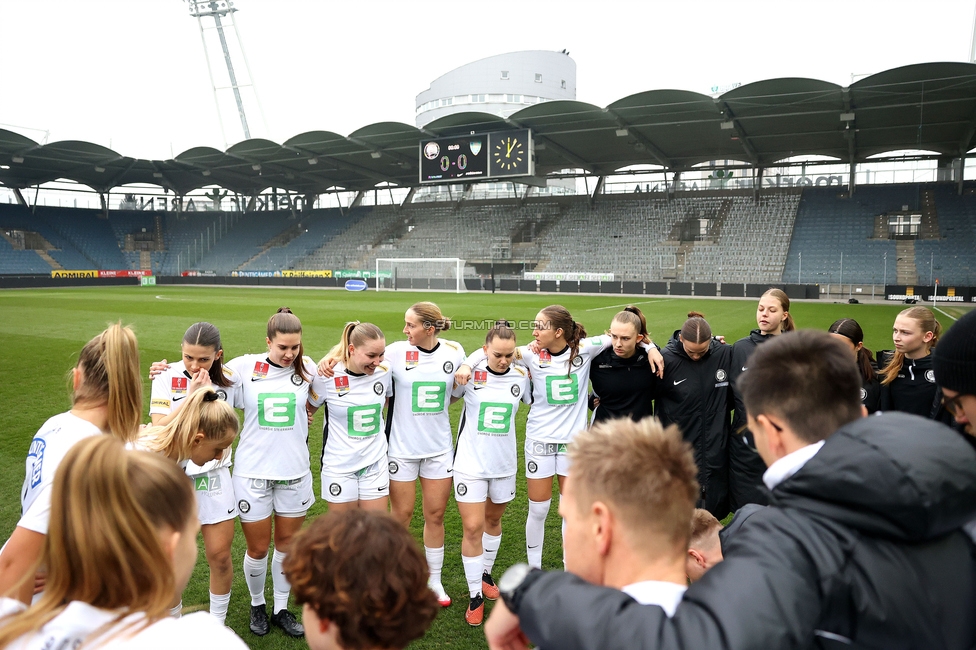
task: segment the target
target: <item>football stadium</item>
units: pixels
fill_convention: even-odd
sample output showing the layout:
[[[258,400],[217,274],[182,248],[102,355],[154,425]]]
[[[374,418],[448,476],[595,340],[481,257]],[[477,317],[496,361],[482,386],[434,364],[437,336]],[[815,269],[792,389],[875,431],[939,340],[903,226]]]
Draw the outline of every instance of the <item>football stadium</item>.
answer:
[[[71,408],[80,350],[110,323],[130,326],[137,338],[143,424],[160,401],[149,377],[152,362],[186,360],[184,331],[198,321],[216,324],[224,360],[268,353],[275,340],[267,320],[284,306],[300,319],[299,347],[315,364],[341,341],[348,321],[376,324],[389,344],[408,346],[410,319],[421,303],[433,302],[452,327],[432,336],[470,353],[480,350],[496,321],[507,321],[519,346],[529,345],[546,305],[563,305],[590,338],[609,333],[614,316],[630,304],[643,311],[650,340],[663,349],[693,312],[706,318],[712,334],[730,344],[755,331],[757,303],[778,288],[796,328],[825,331],[840,319],[857,319],[869,350],[892,350],[892,325],[907,306],[927,307],[945,332],[976,305],[976,62],[922,62],[875,72],[843,85],[810,78],[771,78],[704,93],[652,87],[601,106],[576,99],[576,64],[565,50],[513,52],[458,66],[416,97],[416,125],[392,120],[367,124],[345,135],[327,130],[305,131],[281,141],[249,136],[224,149],[197,145],[167,159],[141,159],[93,142],[31,138],[21,129],[0,127],[0,306],[8,359],[0,368],[2,403],[0,534],[10,539],[23,515],[25,458],[45,420]],[[442,585],[449,602],[414,648],[487,647],[484,630],[465,618],[468,590],[461,552],[464,529],[456,492],[443,510]],[[513,418],[518,460],[513,499],[505,510],[493,577],[527,559],[526,425],[530,406],[516,402]],[[238,519],[230,549],[234,573],[225,623],[251,648],[302,648],[308,644],[274,629],[266,636],[253,634],[253,599],[241,565],[250,544]],[[341,484],[322,479],[329,419],[320,412],[311,417],[306,440],[314,499],[303,525],[326,513]],[[213,597],[208,550],[200,536],[196,563],[182,598],[183,615],[209,611]],[[544,520],[543,570],[563,570],[558,489]],[[190,2],[192,16],[229,29],[234,3]],[[417,489],[409,531],[419,545],[429,545],[422,490]],[[445,409],[456,454],[466,397]],[[191,373],[173,377],[172,390],[186,392]],[[239,98],[228,125],[246,112]],[[254,507],[238,493],[239,515]],[[223,44],[231,80],[234,55]]]

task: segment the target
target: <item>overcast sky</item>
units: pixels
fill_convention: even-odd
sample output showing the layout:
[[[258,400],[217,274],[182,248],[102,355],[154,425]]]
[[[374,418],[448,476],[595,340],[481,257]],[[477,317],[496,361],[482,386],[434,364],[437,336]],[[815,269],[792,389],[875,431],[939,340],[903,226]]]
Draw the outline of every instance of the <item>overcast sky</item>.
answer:
[[[521,0],[430,2],[415,0],[236,0],[236,22],[255,81],[268,129],[253,106],[247,109],[252,134],[281,142],[304,131],[325,130],[346,134],[375,121],[415,122],[415,97],[437,77],[465,63],[496,54],[521,50],[569,50],[577,65],[577,99],[602,106],[639,91],[671,87],[709,93],[712,87],[779,77],[813,77],[848,86],[852,77],[919,62],[969,60],[976,0],[721,1]],[[4,61],[0,91],[0,124],[40,141],[88,140],[138,158],[168,158],[198,144],[225,149],[197,22],[182,0],[0,0],[0,60]],[[223,113],[229,144],[244,139],[236,112]],[[226,73],[222,59],[211,59],[215,72]]]

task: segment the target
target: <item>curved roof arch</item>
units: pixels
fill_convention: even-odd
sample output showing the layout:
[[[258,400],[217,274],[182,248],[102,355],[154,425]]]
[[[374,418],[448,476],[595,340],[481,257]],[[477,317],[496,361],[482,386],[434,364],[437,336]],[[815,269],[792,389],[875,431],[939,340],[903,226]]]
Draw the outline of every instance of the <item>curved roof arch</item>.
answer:
[[[534,132],[537,176],[572,168],[603,176],[638,165],[655,165],[675,172],[714,160],[736,160],[763,167],[801,156],[815,155],[850,163],[863,162],[878,154],[909,150],[956,158],[976,149],[976,63],[938,62],[903,66],[868,76],[846,87],[817,79],[785,78],[757,81],[713,97],[685,90],[657,89],[628,95],[603,108],[576,100],[559,100],[530,105],[505,118],[477,111],[457,113],[439,118],[422,129],[400,122],[380,122],[363,126],[346,136],[326,130],[300,133],[280,144],[266,139],[247,139],[222,151],[209,147],[194,147],[169,160],[135,159],[93,143],[65,141],[42,145],[15,132],[0,129],[0,183],[8,187],[25,188],[60,179],[78,182],[101,192],[136,183],[155,184],[181,194],[213,184],[241,194],[253,194],[269,187],[296,193],[321,193],[337,187],[365,191],[385,182],[408,188],[418,186],[419,141],[426,137],[445,137],[526,127]]]

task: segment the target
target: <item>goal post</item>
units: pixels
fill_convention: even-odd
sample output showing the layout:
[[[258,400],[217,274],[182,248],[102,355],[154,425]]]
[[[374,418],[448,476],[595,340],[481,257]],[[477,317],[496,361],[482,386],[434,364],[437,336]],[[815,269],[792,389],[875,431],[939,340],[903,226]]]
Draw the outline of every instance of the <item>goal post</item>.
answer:
[[[409,289],[430,290],[441,290],[459,292],[465,292],[464,273],[465,261],[460,258],[376,258],[376,291]]]

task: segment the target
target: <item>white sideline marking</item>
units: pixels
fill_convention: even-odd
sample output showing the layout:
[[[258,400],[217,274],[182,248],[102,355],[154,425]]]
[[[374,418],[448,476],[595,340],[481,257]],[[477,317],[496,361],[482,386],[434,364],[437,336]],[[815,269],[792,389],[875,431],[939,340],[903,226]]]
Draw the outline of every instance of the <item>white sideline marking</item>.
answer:
[[[631,302],[615,305],[597,308],[593,308],[585,310],[587,312],[624,307],[631,305],[635,305],[655,303],[671,301],[673,299],[660,299],[656,300],[652,300],[639,302]]]
[[[933,306],[933,308],[937,311],[950,318],[954,321],[955,321],[959,320],[955,317],[938,308]]]

